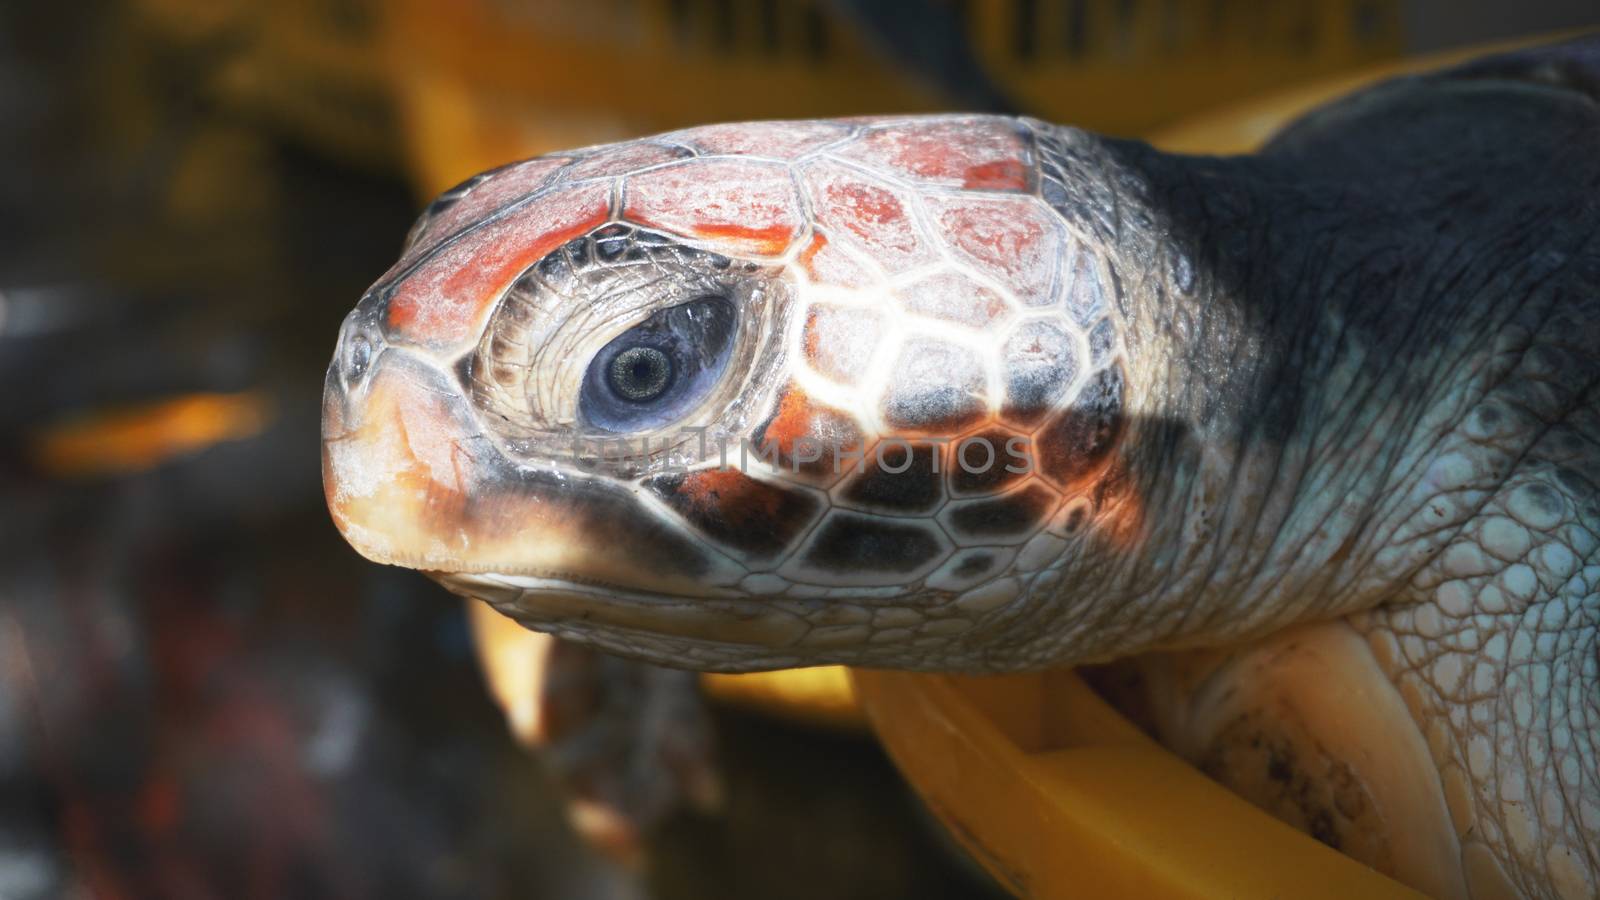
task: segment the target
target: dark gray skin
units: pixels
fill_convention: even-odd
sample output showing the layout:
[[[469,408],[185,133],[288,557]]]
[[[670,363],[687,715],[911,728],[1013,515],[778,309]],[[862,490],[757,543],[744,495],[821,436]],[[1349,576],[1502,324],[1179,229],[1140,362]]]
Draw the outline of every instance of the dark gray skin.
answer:
[[[349,349],[382,341],[383,291],[364,299],[330,372],[326,432],[330,505],[349,538],[374,558],[416,566],[536,628],[650,663],[729,671],[832,662],[907,669],[998,671],[1138,658],[1139,682],[1124,695],[1169,745],[1274,813],[1411,884],[1440,896],[1594,896],[1600,892],[1600,562],[1600,41],[1586,39],[1387,83],[1311,113],[1253,157],[1185,158],[1032,120],[1002,120],[1023,137],[1031,190],[1110,276],[1111,380],[1079,379],[1051,414],[1067,424],[1065,476],[1054,481],[1088,516],[1050,519],[981,587],[938,585],[920,571],[889,587],[798,553],[800,566],[764,569],[652,505],[601,517],[582,496],[632,483],[510,462],[477,425],[521,415],[514,404],[475,410],[448,373],[485,369],[396,351],[382,391]],[[443,411],[435,428],[455,441],[447,470],[461,495],[384,492],[392,448],[374,411],[417,388]],[[666,807],[672,778],[639,763],[651,755],[619,751],[650,815]],[[618,537],[672,536],[683,549],[641,579]],[[937,370],[889,388],[957,398],[972,385]],[[621,283],[600,272],[582,289],[539,300],[563,315]],[[774,403],[772,381],[721,382],[741,410]],[[927,524],[856,513],[858,541]],[[567,515],[507,523],[490,517],[530,497]],[[621,743],[662,741],[662,720],[634,731],[609,717],[604,727]],[[758,275],[792,287],[803,310],[808,283],[779,265]],[[718,493],[694,509],[715,527],[729,522]],[[458,558],[424,556],[463,533],[472,539]],[[687,678],[648,679],[659,696],[678,696]],[[761,370],[788,374],[808,363],[778,355]],[[737,196],[742,185],[705,183],[706,196]],[[788,585],[842,584],[829,595],[789,591]],[[564,397],[552,372],[541,396]]]
[[[1086,142],[1110,157],[1099,169],[1137,173],[1118,180],[1120,203],[1152,212],[1149,227],[1115,228],[1119,259],[1139,259],[1146,281],[1128,286],[1131,358],[1168,351],[1164,439],[1131,442],[1150,457],[1130,468],[1149,477],[1140,490],[1172,536],[1150,542],[1176,551],[1110,576],[1127,598],[1161,596],[1156,609],[1192,609],[1195,617],[1160,624],[1156,644],[1212,643],[1220,631],[1250,636],[1286,612],[1301,622],[1341,614],[1371,648],[1372,662],[1399,691],[1437,770],[1461,862],[1458,873],[1407,874],[1437,894],[1593,897],[1600,871],[1600,642],[1600,139],[1600,41],[1589,39],[1390,83],[1317,111],[1283,132],[1257,157],[1216,160],[1171,159],[1137,145]],[[1230,500],[1205,523],[1170,515],[1200,496],[1201,447],[1239,447],[1216,493]],[[1219,723],[1207,737],[1187,736],[1189,754],[1228,781],[1250,784]],[[1195,716],[1193,693],[1156,699],[1159,731],[1181,746]],[[1208,684],[1168,658],[1147,666],[1189,691]],[[1337,846],[1344,825],[1324,818],[1307,828]],[[1280,813],[1293,804],[1260,787],[1248,793]],[[1153,624],[1132,615],[1122,620],[1135,635]],[[1185,257],[1198,273],[1189,293],[1180,261]],[[1100,637],[1119,620],[1095,623]]]

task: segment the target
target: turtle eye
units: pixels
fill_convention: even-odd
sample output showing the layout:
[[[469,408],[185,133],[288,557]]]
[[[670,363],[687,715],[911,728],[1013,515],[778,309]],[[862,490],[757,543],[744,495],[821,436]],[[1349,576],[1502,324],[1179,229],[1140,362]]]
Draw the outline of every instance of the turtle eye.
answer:
[[[637,432],[659,428],[687,416],[710,391],[724,373],[733,344],[737,316],[731,303],[721,296],[708,296],[657,311],[651,317],[610,341],[594,356],[585,374],[579,400],[579,419],[583,426],[611,433]]]

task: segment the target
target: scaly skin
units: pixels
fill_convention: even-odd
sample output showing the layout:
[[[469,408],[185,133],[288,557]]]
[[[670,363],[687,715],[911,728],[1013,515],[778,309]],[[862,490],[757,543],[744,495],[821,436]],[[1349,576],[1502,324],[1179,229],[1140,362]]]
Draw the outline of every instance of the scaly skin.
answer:
[[[324,462],[330,507],[347,538],[371,559],[415,567],[539,630],[666,666],[740,670],[834,662],[923,670],[999,671],[1106,660],[1155,651],[1281,641],[1293,626],[1333,620],[1362,639],[1317,638],[1333,673],[1372,685],[1371,740],[1354,749],[1309,676],[1197,738],[1223,781],[1249,783],[1248,754],[1224,752],[1245,732],[1317,751],[1388,813],[1345,802],[1347,843],[1381,849],[1410,827],[1437,839],[1387,870],[1443,894],[1593,896],[1598,882],[1596,531],[1600,531],[1600,359],[1600,130],[1594,45],[1581,43],[1373,90],[1308,117],[1255,157],[1193,160],[1026,119],[963,117],[715,126],[509,166],[448,194],[422,218],[403,257],[349,316],[327,381]],[[658,310],[719,296],[738,314],[725,369],[676,414],[633,431],[629,453],[579,463],[572,440],[595,425],[585,386],[592,358]],[[979,435],[1026,449],[1030,471],[969,475],[953,458],[958,441]],[[718,441],[776,447],[779,464],[719,467]],[[910,470],[891,476],[874,464],[875,448],[898,438],[919,448]],[[1420,760],[1436,780],[1398,812],[1394,774]],[[864,448],[865,472],[834,471],[829,448]]]

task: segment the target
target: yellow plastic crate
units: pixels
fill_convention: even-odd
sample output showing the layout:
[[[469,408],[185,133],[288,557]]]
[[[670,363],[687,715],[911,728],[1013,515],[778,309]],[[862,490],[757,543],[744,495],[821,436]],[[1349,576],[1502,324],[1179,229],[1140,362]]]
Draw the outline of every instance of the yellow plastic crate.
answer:
[[[479,170],[538,153],[715,121],[924,111],[949,108],[951,101],[871,45],[871,40],[819,0],[455,0],[399,0],[387,9],[388,59],[421,192],[430,195]],[[1398,0],[991,0],[926,0],[931,9],[954,18],[983,74],[1024,112],[1114,133],[1139,134],[1183,114],[1267,89],[1399,55]]]
[[[543,152],[711,121],[925,111],[964,105],[900,63],[825,0],[386,0],[130,0],[131,21],[195,52],[211,96],[267,117],[334,154],[387,167],[403,156],[428,197],[478,170]],[[978,71],[1021,111],[1114,133],[1137,134],[1199,109],[1400,53],[1399,0],[923,0],[967,47]]]

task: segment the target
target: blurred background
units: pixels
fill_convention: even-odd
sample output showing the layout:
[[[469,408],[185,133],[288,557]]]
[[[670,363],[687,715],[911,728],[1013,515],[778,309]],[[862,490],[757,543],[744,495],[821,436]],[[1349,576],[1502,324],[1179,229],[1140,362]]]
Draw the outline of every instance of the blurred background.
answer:
[[[724,708],[716,714],[728,809],[669,822],[647,870],[626,872],[588,853],[567,830],[539,762],[515,746],[483,687],[460,606],[421,576],[366,564],[341,542],[323,510],[317,440],[320,383],[341,317],[394,256],[412,218],[429,195],[481,169],[540,152],[714,120],[961,109],[1018,112],[1133,136],[1258,93],[1414,53],[1600,22],[1596,0],[715,0],[92,0],[8,2],[0,11],[0,427],[0,898],[986,897],[995,890],[953,854],[869,739]]]

